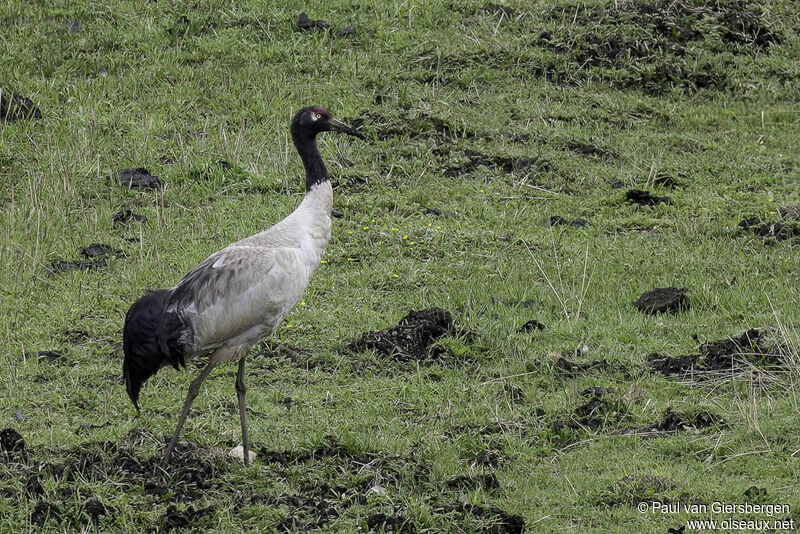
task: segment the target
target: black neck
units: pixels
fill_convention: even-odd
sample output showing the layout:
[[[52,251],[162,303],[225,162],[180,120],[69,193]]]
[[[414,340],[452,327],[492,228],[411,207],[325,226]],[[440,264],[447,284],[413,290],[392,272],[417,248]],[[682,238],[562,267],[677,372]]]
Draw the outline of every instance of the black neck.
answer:
[[[329,180],[327,170],[317,146],[316,139],[316,133],[300,131],[293,131],[292,136],[295,146],[302,160],[306,174],[306,191],[309,191],[319,184]]]

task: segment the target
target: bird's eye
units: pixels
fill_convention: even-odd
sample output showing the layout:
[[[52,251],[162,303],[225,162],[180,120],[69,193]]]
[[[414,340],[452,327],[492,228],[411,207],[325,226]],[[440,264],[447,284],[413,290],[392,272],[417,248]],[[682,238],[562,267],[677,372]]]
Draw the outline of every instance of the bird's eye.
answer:
[[[321,119],[322,117],[322,115],[318,113],[315,113],[314,115],[314,119],[317,120]]]

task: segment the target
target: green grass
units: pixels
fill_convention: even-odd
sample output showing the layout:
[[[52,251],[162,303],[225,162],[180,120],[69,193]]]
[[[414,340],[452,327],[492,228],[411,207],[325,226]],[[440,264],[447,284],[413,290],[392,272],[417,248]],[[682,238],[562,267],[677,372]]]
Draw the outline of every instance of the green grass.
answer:
[[[527,532],[664,532],[703,515],[638,513],[640,500],[788,504],[799,523],[797,399],[798,239],[773,240],[738,231],[743,218],[779,221],[778,207],[799,203],[800,125],[799,18],[791,2],[768,2],[746,9],[743,2],[656,2],[656,16],[632,2],[518,2],[510,16],[484,12],[481,2],[315,2],[307,5],[267,2],[120,2],[109,5],[67,2],[7,3],[0,7],[0,89],[30,98],[41,108],[43,119],[0,122],[0,428],[13,428],[24,436],[28,457],[0,455],[0,532],[165,530],[170,505],[202,531],[364,531],[379,512],[420,532],[504,532],[498,510],[523,516]],[[145,471],[159,459],[192,375],[164,369],[142,392],[142,415],[136,418],[121,381],[121,328],[126,309],[148,288],[171,286],[208,254],[273,224],[297,206],[303,193],[302,168],[289,139],[288,122],[297,108],[320,104],[346,122],[357,122],[371,142],[324,135],[320,144],[335,186],[333,239],[303,299],[274,337],[248,359],[250,437],[262,455],[248,470],[224,456],[240,439],[233,366],[219,368],[206,382],[183,433],[191,448],[178,451],[170,493],[147,491]],[[791,346],[782,369],[751,368],[708,380],[667,379],[648,370],[647,354],[696,354],[699,344],[763,326],[775,327]],[[352,354],[342,348],[366,331],[392,326],[410,310],[435,306],[452,310],[461,333],[441,340],[453,357],[443,364],[396,363],[369,352]],[[645,316],[630,305],[643,291],[666,286],[687,287],[693,308],[675,315]],[[590,386],[612,387],[602,427],[554,430],[587,401],[580,392]],[[109,259],[108,270],[47,274],[51,261],[78,259],[80,247],[105,242],[124,252]],[[725,423],[652,435],[639,430],[662,419],[669,408],[687,417],[707,410]],[[107,178],[118,169],[142,166],[161,178],[164,188],[148,192],[131,191]],[[509,172],[491,163],[459,175],[479,151],[486,158],[536,158],[532,165]],[[630,187],[672,197],[672,204],[640,208],[624,201]],[[583,364],[605,359],[609,365],[569,377],[555,363],[560,354]],[[294,25],[301,10],[332,25],[328,31],[299,32]],[[447,485],[454,477],[495,474],[500,487]],[[38,502],[55,504],[61,516],[37,526],[31,517]],[[124,208],[144,215],[148,222],[114,226],[111,217]],[[544,224],[554,216],[590,221],[584,229]],[[91,524],[86,502],[98,499],[108,511]],[[64,357],[52,363],[23,353],[58,350]],[[144,467],[129,477],[119,463],[129,455]],[[544,331],[517,332],[530,318],[546,324]],[[31,476],[39,477],[43,492],[25,492]],[[654,186],[658,176],[674,177],[678,187]],[[745,497],[750,486],[767,489],[766,495]],[[90,457],[96,474],[75,459]],[[425,208],[456,214],[433,216]]]

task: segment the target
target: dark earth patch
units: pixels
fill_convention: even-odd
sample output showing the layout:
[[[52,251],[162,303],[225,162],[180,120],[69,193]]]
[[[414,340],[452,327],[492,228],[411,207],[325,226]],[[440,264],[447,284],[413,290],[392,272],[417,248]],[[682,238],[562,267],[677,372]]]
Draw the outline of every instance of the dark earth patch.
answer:
[[[369,516],[366,521],[367,527],[370,531],[383,532],[390,532],[406,534],[412,534],[419,531],[415,524],[403,515],[387,515],[381,512],[377,512]]]
[[[455,211],[444,211],[440,209],[436,208],[425,208],[425,213],[429,215],[448,217],[455,217],[459,215],[459,212]]]
[[[697,372],[709,372],[730,371],[744,362],[763,368],[776,367],[784,365],[783,355],[785,350],[777,340],[775,333],[770,328],[751,329],[738,336],[707,342],[700,345],[698,354],[693,354],[676,357],[664,356],[654,352],[648,356],[648,365],[651,370],[665,376],[680,376]]]
[[[452,357],[435,341],[444,336],[458,334],[454,324],[453,316],[449,311],[439,308],[431,308],[417,311],[411,310],[408,315],[402,318],[396,326],[383,330],[364,333],[361,338],[346,345],[345,350],[352,352],[360,352],[366,350],[375,350],[381,357],[390,358],[399,362],[406,362],[413,361],[417,362],[434,361],[444,362]]]
[[[59,351],[44,350],[44,351],[27,352],[23,354],[23,359],[27,360],[35,356],[36,356],[39,361],[45,361],[53,363],[63,359],[63,353]]]
[[[537,331],[538,330],[543,330],[546,328],[545,325],[537,320],[533,319],[528,321],[522,325],[518,331],[520,333]]]
[[[102,256],[108,254],[118,254],[122,251],[115,249],[110,245],[104,244],[93,243],[81,249],[80,252],[84,257],[89,258]]]
[[[666,288],[659,288],[643,293],[633,304],[640,312],[653,315],[670,312],[675,313],[690,309],[691,305],[689,298],[685,294],[689,291],[685,288],[680,289],[672,287]]]
[[[599,505],[611,506],[628,505],[637,505],[642,502],[671,502],[672,498],[663,493],[678,488],[677,482],[669,478],[647,474],[626,476],[601,492],[595,502]]]
[[[487,489],[500,489],[500,484],[498,478],[494,473],[487,473],[489,474],[477,475],[461,475],[448,480],[446,483],[447,488],[455,490],[459,490],[476,491],[482,488]]]
[[[574,228],[582,228],[588,225],[588,221],[581,219],[577,219],[570,221],[558,215],[556,215],[549,218],[546,222],[546,226],[550,227],[559,226],[564,226],[568,225]]]
[[[450,504],[438,509],[439,512],[448,513],[454,512],[463,516],[471,516],[482,521],[488,521],[489,524],[482,529],[482,531],[491,534],[522,534],[525,530],[525,521],[523,517],[519,515],[510,513],[494,505],[482,505],[472,504],[464,498],[455,503]]]
[[[631,189],[626,192],[626,200],[641,206],[654,206],[660,203],[663,203],[668,205],[672,204],[671,198],[667,196],[655,196],[645,190]]]
[[[58,524],[62,524],[62,519],[61,512],[56,505],[46,501],[38,501],[30,515],[30,522],[34,525],[41,527],[49,520]]]
[[[151,175],[149,171],[145,168],[133,168],[131,169],[124,169],[117,171],[114,175],[115,179],[124,185],[132,189],[142,190],[159,188],[162,184],[160,179],[156,176]]]
[[[782,219],[787,219],[791,220],[800,221],[800,204],[789,205],[783,206],[778,209],[778,213]]]
[[[521,157],[517,158],[511,157],[492,156],[470,149],[465,149],[464,154],[469,160],[465,163],[458,166],[450,167],[444,171],[444,175],[451,178],[473,173],[480,167],[487,167],[501,170],[506,173],[511,173],[527,169],[531,167],[535,167],[539,170],[549,170],[549,164],[541,158],[537,157]]]
[[[563,429],[578,430],[586,429],[599,430],[610,424],[617,424],[626,417],[627,410],[621,400],[614,398],[613,391],[609,388],[594,386],[581,391],[581,395],[589,398],[586,402],[576,407],[570,417],[552,421],[551,428],[553,432],[558,433]]]
[[[23,436],[13,428],[6,428],[0,431],[0,452],[2,452],[9,456],[13,454],[19,454],[24,452],[25,446],[25,442]]]
[[[675,173],[668,171],[664,171],[658,173],[653,180],[653,184],[660,187],[670,188],[670,189],[682,186],[683,181],[679,178],[686,178],[682,173]]]
[[[109,511],[105,505],[101,501],[96,498],[90,498],[83,504],[83,511],[89,518],[92,523],[97,523],[99,518],[108,515]]]
[[[591,362],[582,363],[567,359],[563,356],[559,356],[554,365],[557,373],[572,377],[589,372],[597,370],[609,370],[613,365],[605,359],[596,360]]]
[[[267,504],[286,511],[285,517],[277,525],[279,530],[292,531],[321,528],[332,520],[341,516],[349,507],[366,505],[370,496],[396,490],[403,482],[415,484],[428,483],[430,476],[431,467],[420,463],[417,458],[389,456],[376,452],[354,452],[332,437],[325,437],[318,446],[309,449],[272,451],[261,447],[258,458],[268,464],[273,464],[270,469],[280,478],[291,477],[297,479],[298,494],[260,494],[249,497],[249,504]],[[373,512],[369,517],[369,528],[374,529],[384,525],[384,531],[407,532],[416,532],[416,526],[401,513]],[[320,481],[320,475],[329,473],[335,482]]]
[[[310,30],[323,30],[329,27],[329,24],[324,20],[316,20],[310,19],[306,12],[301,12],[296,23],[297,27],[301,30],[305,31]]]
[[[731,56],[765,53],[772,44],[780,43],[782,38],[767,19],[765,9],[757,3],[740,0],[699,3],[668,0],[645,2],[628,0],[609,4],[561,4],[543,15],[558,25],[557,30],[539,38],[539,44],[568,60],[552,61],[552,69],[558,72],[558,78],[579,77],[589,69],[596,78],[613,85],[658,94],[673,90],[724,89],[730,86]]]
[[[504,16],[510,19],[515,17],[517,13],[513,8],[505,6],[494,4],[488,4],[480,8],[482,12],[492,15]]]
[[[47,271],[53,274],[74,270],[95,270],[106,269],[108,266],[107,262],[103,259],[96,259],[92,260],[83,260],[61,261],[52,262],[49,266],[46,267]]]
[[[701,411],[691,414],[680,412],[669,406],[661,419],[649,425],[643,427],[637,432],[680,432],[692,430],[697,430],[714,426],[725,427],[725,423],[723,419],[717,415],[707,411]]]
[[[744,496],[749,499],[755,499],[761,497],[765,497],[768,493],[766,488],[760,488],[757,486],[751,486],[744,492]]]
[[[195,510],[193,506],[189,505],[185,509],[181,511],[173,504],[168,506],[165,514],[161,520],[160,524],[162,529],[167,532],[178,529],[182,529],[191,526],[199,519],[216,511],[216,506],[213,505]]]
[[[599,146],[591,142],[582,141],[577,139],[568,139],[563,145],[567,150],[584,157],[605,159],[607,160],[617,158],[618,156],[615,151],[609,148]]]
[[[112,224],[119,225],[126,224],[131,221],[141,222],[143,223],[147,221],[147,218],[143,215],[138,214],[134,213],[129,209],[124,209],[114,214],[112,218]]]
[[[347,121],[352,127],[360,130],[366,126],[368,130],[374,130],[379,140],[385,140],[397,137],[408,136],[412,139],[420,139],[429,140],[433,138],[440,141],[455,138],[475,138],[476,134],[460,126],[445,118],[416,110],[410,111],[401,111],[397,118],[392,118],[376,113],[367,113]]]
[[[20,95],[16,95],[0,89],[0,120],[9,122],[21,120],[34,119],[42,119],[42,114],[39,108],[29,99]]]
[[[759,217],[749,217],[742,220],[738,225],[740,233],[750,233],[765,240],[772,239],[780,241],[800,237],[800,224],[792,222],[782,221],[763,222]]]

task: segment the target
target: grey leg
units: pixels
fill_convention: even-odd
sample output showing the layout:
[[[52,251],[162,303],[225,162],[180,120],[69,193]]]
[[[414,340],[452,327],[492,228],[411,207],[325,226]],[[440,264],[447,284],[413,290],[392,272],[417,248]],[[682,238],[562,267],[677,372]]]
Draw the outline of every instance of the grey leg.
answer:
[[[165,456],[162,462],[162,469],[166,469],[168,463],[172,452],[177,441],[192,404],[199,392],[200,386],[207,377],[215,365],[210,362],[193,381],[189,387],[188,393],[181,412],[175,431],[166,451]]]
[[[242,440],[244,456],[244,465],[249,466],[249,453],[247,428],[245,395],[247,388],[245,382],[245,357],[242,357],[239,361],[238,371],[235,384],[235,388],[237,393],[240,416],[242,433]]]

